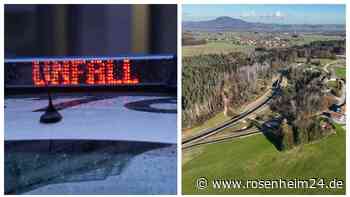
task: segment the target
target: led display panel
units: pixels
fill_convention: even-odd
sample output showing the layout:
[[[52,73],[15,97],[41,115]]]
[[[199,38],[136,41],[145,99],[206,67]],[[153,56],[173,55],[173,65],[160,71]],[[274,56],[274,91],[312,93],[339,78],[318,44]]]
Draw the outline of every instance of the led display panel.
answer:
[[[134,56],[112,57],[87,57],[43,58],[27,58],[5,59],[5,87],[9,88],[12,87],[60,87],[99,86],[121,86],[125,85],[134,86],[145,84],[165,84],[172,80],[176,75],[176,57],[172,55],[151,55],[149,56]]]

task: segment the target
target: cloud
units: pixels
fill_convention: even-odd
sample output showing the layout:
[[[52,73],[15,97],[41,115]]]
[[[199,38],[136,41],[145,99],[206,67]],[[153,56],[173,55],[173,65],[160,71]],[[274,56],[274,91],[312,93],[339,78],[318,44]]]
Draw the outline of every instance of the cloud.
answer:
[[[246,12],[242,13],[241,17],[246,18],[252,17],[256,17],[256,14],[254,10],[253,10],[249,12]]]
[[[239,16],[243,18],[247,18],[264,19],[285,19],[287,16],[287,14],[285,13],[280,12],[282,11],[278,11],[267,13],[260,13],[258,14],[253,10],[248,12],[244,12]]]
[[[275,14],[276,17],[281,17],[282,15],[283,14],[279,11],[276,11]]]
[[[287,15],[286,14],[281,12],[282,11],[277,11],[271,14],[272,15],[267,15],[268,17],[278,19],[283,19],[287,17]]]

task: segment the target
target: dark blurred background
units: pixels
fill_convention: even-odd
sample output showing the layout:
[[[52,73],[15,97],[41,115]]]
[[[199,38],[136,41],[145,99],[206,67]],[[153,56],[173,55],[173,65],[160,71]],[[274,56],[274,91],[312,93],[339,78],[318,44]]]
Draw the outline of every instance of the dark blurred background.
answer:
[[[177,5],[65,5],[11,5],[7,4],[5,7],[5,58],[25,56],[109,56],[132,54],[153,54],[166,53],[177,54]]]

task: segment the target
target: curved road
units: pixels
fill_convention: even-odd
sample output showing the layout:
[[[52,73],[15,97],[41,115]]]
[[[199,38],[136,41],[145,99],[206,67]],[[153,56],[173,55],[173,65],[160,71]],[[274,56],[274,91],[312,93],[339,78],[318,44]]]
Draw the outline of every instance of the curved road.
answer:
[[[250,129],[245,129],[238,132],[233,131],[233,134],[219,138],[214,139],[205,141],[201,141],[196,143],[192,143],[184,145],[183,145],[182,149],[184,149],[184,150],[189,148],[193,148],[193,147],[206,144],[210,144],[222,142],[228,140],[235,138],[246,136],[259,133],[261,132],[258,129],[254,128],[248,128]]]
[[[274,91],[272,91],[272,94],[259,104],[251,109],[248,110],[236,116],[229,120],[224,122],[221,124],[213,128],[209,128],[197,134],[182,141],[183,149],[190,147],[192,145],[189,143],[197,142],[215,134],[231,126],[235,123],[245,118],[252,113],[256,111],[266,105],[272,98],[274,94]],[[282,78],[275,80],[275,83],[278,88],[282,80]]]

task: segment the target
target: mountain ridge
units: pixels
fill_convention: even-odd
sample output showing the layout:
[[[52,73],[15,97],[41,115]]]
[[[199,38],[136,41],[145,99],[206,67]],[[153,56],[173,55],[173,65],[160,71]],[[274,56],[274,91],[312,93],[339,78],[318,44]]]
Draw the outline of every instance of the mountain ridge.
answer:
[[[215,31],[284,31],[288,32],[293,31],[318,32],[318,31],[323,32],[338,32],[345,31],[345,25],[331,24],[286,24],[264,23],[260,23],[248,22],[244,20],[227,16],[221,16],[214,19],[209,20],[197,21],[184,21],[182,24],[184,30]]]

